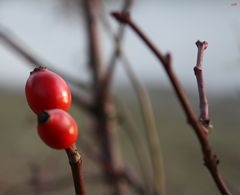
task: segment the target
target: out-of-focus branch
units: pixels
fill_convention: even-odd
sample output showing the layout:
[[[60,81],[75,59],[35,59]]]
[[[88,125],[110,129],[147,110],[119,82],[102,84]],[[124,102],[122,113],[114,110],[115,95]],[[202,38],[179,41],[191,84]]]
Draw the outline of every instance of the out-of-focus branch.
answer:
[[[93,120],[95,133],[100,147],[101,155],[108,164],[108,166],[101,165],[104,172],[106,180],[108,183],[110,188],[110,193],[116,195],[129,194],[127,186],[125,184],[124,180],[120,180],[118,172],[122,171],[123,165],[118,144],[117,134],[116,129],[116,122],[113,117],[115,114],[114,106],[111,100],[110,93],[102,89],[102,81],[103,75],[101,58],[100,37],[98,26],[97,14],[99,7],[99,0],[81,0],[84,14],[86,28],[86,33],[88,42],[89,62],[88,66],[91,72],[92,76],[92,83],[94,91],[93,95],[94,107],[94,111]]]
[[[115,46],[115,48],[111,56],[110,61],[103,77],[103,89],[105,90],[109,90],[109,89],[113,75],[117,60],[120,54],[120,49],[123,41],[125,29],[125,25],[120,24],[118,29],[117,33],[114,32],[108,19],[105,14],[101,14],[101,20],[105,28],[104,28],[114,40]],[[123,6],[122,8],[122,12],[129,12],[133,3],[133,0],[124,0]]]
[[[66,75],[66,74],[54,69],[53,66],[50,65],[42,60],[39,60],[36,56],[26,49],[25,44],[21,43],[16,37],[13,33],[8,30],[2,28],[4,27],[0,26],[0,40],[4,43],[14,51],[25,60],[28,64],[34,68],[40,66],[40,65],[45,66],[46,66],[52,70],[55,71],[61,75],[71,84],[71,88],[76,86],[84,88],[84,89],[89,88],[86,84],[84,84],[81,82],[74,80],[69,76]],[[72,92],[74,102],[87,111],[90,111],[91,107],[91,103],[84,98],[74,92]]]
[[[72,99],[73,103],[74,103],[78,106],[86,111],[87,113],[92,114],[93,114],[94,110],[93,101],[93,99],[91,98],[89,93],[83,93],[79,92],[79,88],[77,86],[70,84],[69,86],[71,90],[72,95]]]
[[[154,179],[154,191],[155,189],[157,195],[164,195],[166,194],[165,189],[165,180],[164,165],[163,158],[161,150],[160,142],[158,133],[157,131],[155,118],[150,98],[148,94],[148,93],[143,85],[137,77],[132,69],[130,64],[127,58],[123,55],[122,54],[121,58],[123,62],[126,72],[136,92],[144,122],[145,130],[147,136],[148,146],[150,154],[153,171]]]
[[[84,89],[88,89],[89,87],[82,81],[75,80],[71,78],[72,77],[63,72],[61,72],[52,65],[49,63],[39,59],[28,49],[25,48],[27,48],[23,42],[18,39],[16,35],[14,35],[14,33],[4,27],[0,25],[0,40],[4,43],[11,49],[21,57],[34,68],[40,66],[46,66],[50,69],[56,72],[62,76],[70,83]]]
[[[157,194],[165,194],[165,183],[163,163],[160,147],[160,141],[159,141],[154,119],[154,115],[152,109],[150,100],[147,93],[145,89],[136,76],[131,68],[130,64],[127,59],[122,49],[122,41],[124,33],[124,25],[119,25],[119,30],[117,34],[115,34],[110,25],[107,21],[107,19],[104,19],[105,24],[110,34],[113,38],[115,42],[115,49],[113,53],[107,70],[105,74],[103,85],[105,87],[105,91],[109,87],[113,74],[117,58],[119,57],[123,60],[124,66],[129,77],[136,91],[142,110],[144,120],[145,124],[145,128],[147,135],[148,139],[148,143],[151,156],[151,160],[153,167],[155,186],[156,190],[160,193]],[[123,7],[122,13],[124,13],[131,8],[132,1],[126,0]]]
[[[222,195],[230,195],[232,194],[226,185],[218,169],[219,160],[217,158],[213,153],[210,144],[209,144],[207,135],[205,133],[206,129],[197,119],[190,104],[188,99],[185,94],[183,89],[174,72],[172,68],[172,63],[170,54],[164,55],[159,50],[154,44],[143,32],[138,26],[130,17],[129,15],[123,13],[115,12],[111,15],[119,22],[127,24],[142,40],[150,50],[154,53],[157,58],[162,64],[167,74],[176,94],[179,101],[185,113],[187,120],[192,127],[196,134],[200,144],[204,158],[204,164],[208,169],[215,183]]]
[[[209,118],[208,105],[208,101],[205,86],[204,81],[202,64],[203,58],[203,54],[205,49],[207,49],[208,45],[208,43],[204,41],[200,43],[199,39],[196,43],[196,44],[198,48],[197,63],[195,67],[194,68],[194,72],[196,77],[198,88],[199,97],[200,105],[199,104],[200,109],[200,113],[199,120],[207,129],[211,129],[212,128],[211,123]]]
[[[151,193],[152,183],[150,179],[149,170],[148,164],[147,166],[145,155],[143,154],[144,150],[143,148],[144,144],[139,136],[139,133],[136,124],[132,119],[132,116],[129,109],[125,105],[118,103],[119,116],[120,124],[124,125],[123,126],[123,129],[126,133],[129,140],[130,138],[131,143],[136,154],[137,160],[139,164],[141,173],[141,176],[144,182],[143,187],[144,185],[144,193],[147,194],[153,194]]]

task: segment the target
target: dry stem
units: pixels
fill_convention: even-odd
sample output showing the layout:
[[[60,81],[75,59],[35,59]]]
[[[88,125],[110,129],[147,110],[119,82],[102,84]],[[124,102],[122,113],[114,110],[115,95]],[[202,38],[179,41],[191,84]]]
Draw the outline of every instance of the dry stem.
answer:
[[[197,82],[198,88],[199,97],[200,105],[200,113],[199,120],[202,124],[208,128],[210,128],[211,127],[210,122],[208,110],[208,101],[205,88],[204,81],[202,65],[203,57],[204,50],[207,49],[208,45],[208,43],[204,41],[205,42],[200,42],[199,39],[196,43],[196,44],[198,48],[197,63],[195,67],[194,66],[194,70]]]
[[[195,132],[200,143],[204,159],[204,163],[207,168],[212,176],[215,183],[222,195],[232,195],[225,183],[218,169],[218,165],[219,161],[213,153],[208,141],[208,138],[205,133],[206,129],[197,119],[189,102],[185,94],[183,89],[180,84],[172,68],[171,58],[170,54],[164,55],[160,52],[150,40],[136,24],[134,21],[132,21],[128,14],[115,12],[111,15],[120,22],[123,23],[128,24],[132,29],[143,41],[154,54],[157,58],[162,64],[167,74],[176,94],[183,109],[187,118],[188,123],[191,125]]]
[[[86,195],[85,187],[84,183],[83,174],[82,160],[80,155],[78,152],[76,145],[74,144],[73,146],[67,149],[66,150],[67,155],[69,160],[69,162],[71,166],[72,174],[74,182],[75,191],[76,195]]]

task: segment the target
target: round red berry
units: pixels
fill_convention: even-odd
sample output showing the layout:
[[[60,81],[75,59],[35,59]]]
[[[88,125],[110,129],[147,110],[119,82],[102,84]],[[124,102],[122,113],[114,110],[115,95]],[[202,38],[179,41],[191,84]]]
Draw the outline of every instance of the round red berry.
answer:
[[[48,110],[38,115],[38,125],[37,127],[38,133],[43,142],[49,146],[55,149],[65,149],[70,147],[75,143],[78,136],[78,128],[76,123],[74,119],[67,112],[60,109],[51,109],[53,110]]]
[[[69,88],[67,84],[62,77],[61,77],[57,74],[43,67],[40,67],[35,69],[31,72],[29,77],[26,83],[25,90],[27,101],[29,105],[33,112],[37,114],[39,114],[45,111],[45,110],[58,108],[66,111],[70,108],[71,102],[71,93]]]

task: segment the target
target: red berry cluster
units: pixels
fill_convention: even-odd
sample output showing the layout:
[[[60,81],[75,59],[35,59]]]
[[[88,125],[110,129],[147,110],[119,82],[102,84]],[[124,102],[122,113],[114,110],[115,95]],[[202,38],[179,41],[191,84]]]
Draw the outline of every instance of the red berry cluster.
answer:
[[[66,82],[60,76],[44,67],[38,67],[31,72],[29,77],[26,83],[25,90],[27,101],[29,105],[33,112],[37,114],[38,118],[38,124],[37,128],[40,138],[49,146],[56,149],[65,149],[71,147],[76,141],[78,134],[78,129],[77,125],[75,121],[67,111],[69,110],[71,103],[71,93],[69,88]]]

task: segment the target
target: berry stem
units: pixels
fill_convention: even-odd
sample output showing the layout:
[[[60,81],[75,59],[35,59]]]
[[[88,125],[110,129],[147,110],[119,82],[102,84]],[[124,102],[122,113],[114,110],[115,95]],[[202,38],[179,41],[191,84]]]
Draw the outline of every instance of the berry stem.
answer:
[[[76,146],[75,144],[71,147],[66,149],[66,151],[69,161],[71,168],[73,178],[74,182],[75,191],[76,195],[86,195],[85,185],[84,182],[83,169],[81,156],[78,151]]]

